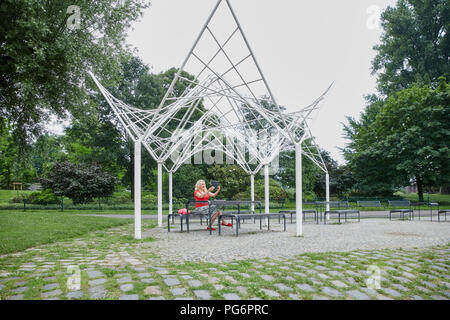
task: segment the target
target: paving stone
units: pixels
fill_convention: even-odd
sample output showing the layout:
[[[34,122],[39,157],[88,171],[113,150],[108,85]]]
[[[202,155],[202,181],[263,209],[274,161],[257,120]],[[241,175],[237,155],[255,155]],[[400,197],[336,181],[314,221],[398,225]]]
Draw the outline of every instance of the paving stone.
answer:
[[[91,278],[99,278],[104,276],[104,274],[102,272],[93,270],[94,271],[87,271],[88,277]]]
[[[105,290],[104,286],[101,285],[99,286],[89,288],[89,292],[92,299],[101,299],[105,298],[106,294],[106,290]]]
[[[193,291],[195,295],[198,299],[204,300],[208,300],[211,299],[211,296],[209,291],[207,290],[195,290]]]
[[[321,273],[318,273],[317,276],[322,279],[325,280],[329,278],[330,277],[326,275]]]
[[[288,281],[295,281],[296,279],[290,276],[286,276],[285,279]]]
[[[288,296],[293,300],[300,300],[299,296],[296,294],[290,293]]]
[[[199,287],[203,285],[203,282],[202,282],[198,280],[190,280],[189,282],[188,280],[188,285],[191,287],[195,287],[193,288]]]
[[[376,290],[370,288],[362,287],[363,288],[359,288],[367,294],[370,295],[376,295],[378,294]]]
[[[422,281],[422,285],[423,284],[428,287],[435,289],[438,287],[435,285],[435,284],[428,281]]]
[[[12,292],[17,293],[22,293],[24,292],[29,288],[25,287],[18,287],[20,288],[16,288],[12,290]]]
[[[132,294],[130,295],[123,295],[119,297],[119,300],[139,300],[139,296],[136,294]]]
[[[0,285],[0,291],[3,290],[4,286],[2,285]]]
[[[423,300],[425,299],[420,296],[415,295],[411,297],[413,300]]]
[[[170,290],[172,294],[172,295],[177,296],[183,295],[187,292],[185,288],[175,288]]]
[[[391,296],[398,297],[402,296],[401,295],[399,292],[390,288],[383,288],[382,290]]]
[[[132,276],[126,276],[122,277],[118,279],[117,280],[118,283],[122,283],[131,282],[133,281],[131,277]]]
[[[448,298],[442,296],[436,295],[434,295],[430,297],[434,300],[448,300]]]
[[[348,287],[348,285],[344,283],[339,280],[334,280],[330,282],[335,286],[340,288],[344,288]]]
[[[245,287],[241,286],[237,286],[236,289],[242,294],[246,295],[247,293],[247,289]]]
[[[155,280],[150,278],[147,278],[139,280],[144,283],[151,283],[155,282]]]
[[[220,280],[218,278],[212,277],[208,279],[208,282],[214,284],[214,283],[218,283]]]
[[[302,290],[305,291],[309,292],[313,292],[316,290],[313,287],[308,284],[304,283],[305,284],[297,284],[297,287]]]
[[[186,280],[192,279],[192,276],[188,275],[184,275],[180,277],[183,279]]]
[[[281,295],[275,291],[268,289],[262,288],[264,289],[260,289],[270,297],[278,297]]]
[[[134,286],[133,284],[124,284],[120,286],[120,290],[126,292],[132,290],[133,290]]]
[[[223,294],[223,296],[225,299],[226,300],[241,300],[240,296],[234,293],[225,293],[227,294]]]
[[[276,286],[279,290],[286,291],[292,291],[293,289],[289,287],[284,284],[280,283],[275,284],[273,285]]]
[[[41,293],[41,297],[44,298],[55,296],[62,294],[62,291],[60,289],[56,289],[56,290],[44,292],[45,293]]]
[[[266,281],[273,281],[274,279],[274,277],[270,275],[261,275],[260,277]]]
[[[166,300],[163,296],[159,296],[157,297],[151,297],[147,300]]]
[[[323,266],[319,266],[321,265],[315,267],[316,270],[324,271],[329,269]]]
[[[24,300],[24,295],[20,294],[21,295],[16,295],[10,296],[5,300]]]
[[[215,284],[213,285],[216,290],[219,291],[225,288],[223,285]]]
[[[391,286],[395,288],[400,290],[401,291],[408,291],[409,289],[399,284],[391,284]]]
[[[158,286],[149,286],[144,290],[144,294],[149,295],[161,295],[163,294],[161,290]]]
[[[344,275],[340,272],[336,271],[332,270],[334,271],[329,271],[328,273],[333,276],[337,277],[341,277]]]
[[[43,286],[42,289],[44,291],[46,291],[58,288],[59,286],[59,284],[55,283],[51,283],[53,284],[48,284]]]
[[[150,278],[152,275],[148,273],[141,273],[137,274],[138,277],[142,279],[143,278]]]
[[[322,290],[322,292],[326,294],[331,296],[336,297],[342,296],[342,294],[338,291],[335,289],[328,287],[323,287]]]
[[[68,298],[71,299],[79,299],[83,296],[83,292],[81,291],[73,291],[66,294],[67,299]]]
[[[175,278],[168,278],[163,280],[166,285],[169,286],[176,286],[180,284],[179,280]]]
[[[329,300],[329,298],[324,296],[314,295],[313,294],[312,300]]]
[[[89,286],[96,286],[106,283],[107,281],[106,279],[100,278],[101,279],[90,280],[89,282]]]
[[[357,290],[350,290],[352,291],[347,291],[346,294],[351,297],[358,300],[369,300],[370,298],[365,294]]]

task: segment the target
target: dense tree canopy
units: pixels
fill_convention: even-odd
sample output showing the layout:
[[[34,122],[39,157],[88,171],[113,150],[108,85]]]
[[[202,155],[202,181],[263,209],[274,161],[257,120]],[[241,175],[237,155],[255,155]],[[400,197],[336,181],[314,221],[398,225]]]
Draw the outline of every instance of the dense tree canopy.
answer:
[[[84,113],[86,105],[87,71],[93,70],[104,78],[114,81],[120,74],[119,59],[127,50],[123,43],[130,23],[141,15],[143,9],[149,5],[148,0],[131,0],[127,1],[117,0],[106,1],[96,0],[63,0],[53,1],[31,0],[3,0],[0,7],[0,117],[7,118],[16,143],[20,144],[22,152],[29,143],[31,138],[39,133],[43,123],[52,114],[65,118],[69,114]]]
[[[429,85],[435,84],[440,76],[450,77],[450,2],[446,0],[398,0],[396,7],[388,7],[381,16],[381,23],[384,30],[380,44],[373,48],[378,52],[373,62],[373,72],[378,74],[378,88],[381,93],[386,95],[407,88],[414,83]]]
[[[439,186],[450,182],[450,85],[442,78],[437,89],[417,85],[400,91],[383,100],[375,100],[368,107],[360,122],[350,118],[350,123],[346,127],[347,136],[351,141],[345,152],[346,157],[353,172],[360,183],[359,188],[370,193],[389,193],[397,187],[408,185],[412,180],[417,183],[419,191],[419,198],[423,202],[423,187]]]

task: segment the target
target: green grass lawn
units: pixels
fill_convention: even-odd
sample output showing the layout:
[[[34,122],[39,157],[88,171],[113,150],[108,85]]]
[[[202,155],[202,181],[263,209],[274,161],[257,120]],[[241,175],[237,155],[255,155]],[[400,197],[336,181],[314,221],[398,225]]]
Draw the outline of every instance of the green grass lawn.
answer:
[[[119,219],[98,217],[80,216],[66,213],[56,212],[28,212],[6,211],[0,211],[0,254],[20,251],[40,244],[52,243],[57,241],[82,235],[97,230],[123,225],[131,222],[131,219]]]

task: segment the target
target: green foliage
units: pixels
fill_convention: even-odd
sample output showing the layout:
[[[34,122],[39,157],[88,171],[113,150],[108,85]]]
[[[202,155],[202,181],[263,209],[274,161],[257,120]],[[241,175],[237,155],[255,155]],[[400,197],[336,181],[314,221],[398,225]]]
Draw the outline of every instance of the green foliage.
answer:
[[[272,178],[269,178],[269,199],[272,200],[276,201],[280,201],[287,198],[287,194],[286,192],[276,180]],[[258,179],[256,180],[255,181],[255,200],[262,201],[264,201],[265,196],[264,179]]]
[[[248,174],[240,167],[236,165],[216,165],[207,168],[207,177],[205,180],[208,188],[210,185],[211,180],[215,180],[219,182],[221,189],[217,197],[220,199],[231,199],[237,194],[246,190],[250,183],[250,178]]]
[[[398,0],[396,7],[388,7],[381,16],[381,21],[384,32],[381,39],[381,44],[374,46],[377,54],[373,62],[373,73],[378,73],[378,88],[380,92],[387,95],[406,88],[415,83],[430,85],[436,84],[439,77],[444,76],[448,78],[450,74],[450,61],[449,57],[450,47],[450,2],[446,0],[429,0],[425,1],[409,0]]]
[[[87,81],[87,70],[91,70],[110,81],[115,81],[120,72],[119,59],[126,51],[124,43],[127,30],[132,22],[137,19],[149,4],[147,0],[112,1],[90,0],[64,0],[52,1],[30,0],[4,0],[0,6],[0,74],[0,117],[7,118],[12,128],[14,140],[21,147],[20,151],[24,152],[32,136],[40,133],[42,124],[53,113],[64,119],[69,112],[73,115],[85,113],[87,89],[91,83]],[[68,7],[75,4],[80,10],[80,28],[68,28],[66,23],[74,18]]]
[[[347,137],[351,142],[345,150],[345,156],[353,173],[359,182],[358,190],[367,190],[374,193],[378,190],[379,195],[390,193],[397,187],[408,185],[411,180],[415,180],[419,188],[419,198],[423,200],[423,187],[438,186],[450,182],[450,150],[448,144],[450,137],[450,86],[442,77],[438,88],[434,89],[424,86],[413,86],[408,89],[402,90],[384,100],[377,100],[370,105],[360,121],[351,120],[346,127]],[[370,112],[374,107],[377,111],[374,116]]]
[[[113,194],[115,186],[118,182],[117,178],[104,171],[101,166],[94,164],[90,165],[80,164],[75,164],[67,161],[60,163],[56,162],[51,172],[49,172],[46,178],[42,179],[42,184],[44,188],[53,190],[54,193],[59,196],[65,196],[71,199],[74,204],[84,204],[89,202],[98,197],[105,197]]]
[[[47,189],[45,190],[31,193],[30,195],[26,197],[27,204],[35,204],[42,205],[53,204],[57,204],[61,202],[51,189]]]
[[[175,198],[194,199],[194,195],[195,187],[196,182],[201,179],[205,180],[205,175],[203,170],[201,166],[195,165],[182,165],[178,171],[173,174],[173,197]],[[166,199],[168,199],[168,192],[166,187],[163,192],[164,192]],[[167,174],[165,178],[167,179]],[[164,181],[167,183],[167,180]]]

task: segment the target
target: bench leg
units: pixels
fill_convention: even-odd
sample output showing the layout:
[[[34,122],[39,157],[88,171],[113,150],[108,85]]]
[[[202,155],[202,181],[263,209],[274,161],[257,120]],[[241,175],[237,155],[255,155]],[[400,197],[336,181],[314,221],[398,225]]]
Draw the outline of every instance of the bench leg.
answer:
[[[170,218],[172,217],[168,217],[168,232],[170,232]]]
[[[240,220],[237,216],[236,218],[236,237],[238,237],[239,227],[240,221],[238,220]]]
[[[181,234],[183,231],[183,216],[180,216],[180,220]]]
[[[270,230],[270,216],[267,217],[268,226],[268,230]]]
[[[282,217],[284,218],[284,231],[286,231],[286,216]],[[291,217],[292,217],[292,216],[291,215]]]

